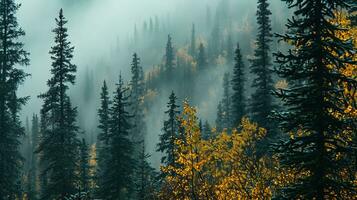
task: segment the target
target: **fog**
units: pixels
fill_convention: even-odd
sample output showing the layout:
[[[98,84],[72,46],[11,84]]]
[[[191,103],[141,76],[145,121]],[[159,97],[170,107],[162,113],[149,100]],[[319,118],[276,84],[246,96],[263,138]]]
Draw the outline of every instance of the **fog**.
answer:
[[[211,29],[206,22],[208,9],[213,18],[219,11],[223,19],[231,20],[234,43],[240,42],[246,60],[245,64],[248,66],[247,58],[251,55],[255,37],[256,27],[255,23],[256,1],[249,0],[112,0],[18,0],[22,5],[18,13],[19,25],[27,32],[24,41],[26,50],[30,52],[30,65],[25,70],[31,74],[20,89],[19,94],[32,97],[22,111],[22,121],[40,111],[42,102],[36,97],[47,90],[46,82],[50,75],[51,61],[48,52],[53,45],[54,35],[51,31],[55,26],[55,20],[60,8],[64,8],[64,14],[68,21],[69,38],[75,48],[73,63],[77,65],[77,75],[76,84],[69,90],[74,105],[78,107],[79,115],[78,121],[81,129],[85,131],[85,137],[95,143],[97,120],[97,114],[100,88],[103,80],[107,80],[111,93],[120,72],[124,77],[127,83],[130,79],[130,65],[132,52],[138,52],[145,72],[152,70],[153,66],[161,63],[164,54],[168,34],[172,35],[174,45],[176,49],[182,48],[188,45],[190,39],[192,23],[196,24],[197,39],[208,39]],[[230,72],[231,66],[224,64],[216,69],[196,77],[196,85],[193,89],[193,97],[178,96],[181,103],[185,98],[191,99],[198,108],[200,117],[214,124],[217,104],[222,94],[222,80],[224,72]],[[163,87],[156,97],[146,116],[148,131],[146,138],[147,150],[152,156],[152,163],[157,167],[161,156],[154,151],[162,127],[168,96],[172,89]],[[286,19],[287,11],[281,1],[271,0],[273,32],[282,32],[284,22],[280,19]],[[143,24],[151,19],[157,22],[160,30],[154,37],[142,34]],[[91,93],[86,96],[84,87],[89,87]],[[135,26],[139,36],[135,39]],[[281,47],[275,46],[273,50]]]

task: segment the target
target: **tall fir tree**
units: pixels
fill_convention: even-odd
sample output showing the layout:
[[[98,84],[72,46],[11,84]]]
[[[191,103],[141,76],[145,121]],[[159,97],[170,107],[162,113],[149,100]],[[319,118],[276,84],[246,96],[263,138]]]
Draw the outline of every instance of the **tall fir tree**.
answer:
[[[245,67],[241,52],[239,45],[238,43],[235,52],[235,63],[233,71],[233,76],[231,82],[233,94],[232,95],[232,109],[231,107],[232,125],[233,127],[237,127],[240,123],[242,118],[246,113],[245,89],[245,77],[244,70],[245,72]]]
[[[222,108],[222,120],[221,124],[223,128],[225,128],[230,129],[232,124],[231,112],[232,102],[230,78],[230,74],[229,73],[225,73],[223,79],[223,97],[221,102]]]
[[[19,151],[20,138],[24,133],[24,128],[22,127],[18,118],[18,112],[21,106],[26,103],[27,98],[19,98],[15,95],[18,88],[24,81],[27,75],[22,69],[15,67],[18,66],[26,66],[29,64],[28,53],[23,49],[24,44],[18,40],[26,34],[18,25],[16,14],[20,6],[13,0],[0,0],[0,83],[0,200],[15,199],[15,194],[20,192],[19,180],[20,178],[21,166],[22,158]]]
[[[350,199],[356,196],[356,186],[350,178],[355,176],[355,171],[349,174],[348,169],[348,161],[356,144],[351,143],[350,134],[357,131],[355,118],[345,119],[339,116],[344,116],[343,101],[344,97],[342,95],[345,86],[356,88],[357,84],[356,79],[351,79],[339,72],[345,68],[347,63],[356,65],[351,56],[355,50],[349,41],[342,40],[335,36],[338,31],[346,31],[339,28],[330,20],[336,17],[334,13],[337,9],[349,9],[345,1],[311,0],[289,0],[285,2],[292,8],[295,9],[293,17],[289,20],[286,26],[289,31],[283,35],[279,35],[281,39],[287,42],[294,47],[286,53],[278,52],[276,56],[278,65],[277,74],[288,81],[288,88],[275,92],[282,101],[286,109],[276,115],[282,129],[292,137],[278,144],[276,149],[282,169],[298,170],[297,180],[287,183],[276,196],[282,199],[314,199],[318,200],[329,199]]]
[[[216,128],[217,132],[221,132],[222,131],[224,127],[223,126],[223,115],[222,102],[219,102],[217,108],[216,121],[215,119]]]
[[[149,162],[147,161],[150,157],[150,155],[146,153],[145,148],[145,144],[143,141],[141,144],[139,157],[136,170],[137,177],[136,184],[136,199],[141,200],[145,200],[154,199],[155,197],[153,196],[154,194],[155,173],[155,169],[151,167]]]
[[[101,103],[100,102],[100,107],[98,110],[99,123],[98,128],[100,131],[98,135],[97,142],[97,150],[98,154],[97,159],[97,167],[96,178],[99,186],[105,181],[101,178],[103,178],[102,174],[106,166],[105,165],[105,161],[110,158],[107,157],[111,154],[109,154],[109,130],[110,110],[111,102],[109,96],[108,88],[106,82],[107,81],[103,81],[103,85],[101,89],[100,99]]]
[[[200,43],[198,55],[197,60],[197,65],[199,70],[203,70],[207,68],[208,65],[207,58],[204,45],[201,43]]]
[[[203,139],[207,140],[211,138],[212,138],[212,130],[211,126],[207,120],[206,120],[203,126],[202,131],[202,137]]]
[[[129,108],[128,100],[129,98],[127,94],[128,88],[124,86],[121,76],[120,76],[114,96],[111,109],[110,107],[109,134],[109,145],[108,149],[109,155],[104,161],[105,166],[101,174],[101,180],[99,187],[99,197],[106,200],[126,199],[130,199],[133,192],[133,177],[135,162],[133,152],[133,143],[130,138],[129,134],[132,126],[130,122],[132,116],[128,112],[128,106]]]
[[[256,48],[254,52],[254,58],[250,60],[251,64],[251,72],[256,76],[253,81],[252,86],[255,90],[252,96],[250,108],[252,117],[253,120],[259,124],[259,126],[263,127],[269,130],[273,128],[271,120],[269,120],[269,116],[273,108],[273,97],[272,92],[274,88],[273,86],[272,71],[271,55],[270,50],[270,44],[272,41],[271,24],[270,17],[271,13],[269,9],[269,4],[267,0],[258,0],[257,20],[258,26],[258,33],[256,43]],[[267,136],[269,137],[269,133]]]
[[[171,95],[170,95],[168,104],[167,105],[168,110],[164,113],[168,115],[168,119],[164,121],[164,125],[163,128],[162,133],[160,136],[160,141],[157,146],[157,151],[159,151],[163,153],[164,154],[161,160],[162,163],[167,166],[169,165],[173,165],[175,161],[175,141],[179,136],[179,126],[177,118],[180,112],[179,109],[178,111],[179,107],[177,104],[177,98],[174,92],[172,91]]]
[[[144,98],[143,100],[145,93],[144,78],[142,66],[140,64],[140,58],[136,55],[138,54],[134,53],[131,65],[131,73],[132,75],[130,84],[131,88],[130,103],[130,111],[133,115],[132,122],[130,123],[134,125],[131,130],[132,134],[131,135],[134,142],[138,143],[144,140],[146,132],[146,127],[144,119]]]
[[[88,197],[90,193],[91,194],[90,182],[91,180],[90,172],[91,168],[89,164],[90,157],[89,152],[89,147],[87,143],[84,138],[83,138],[80,144],[79,149],[79,166],[78,164],[79,170],[78,168],[79,176],[79,186],[78,191],[79,189],[80,193],[85,193]]]
[[[195,24],[192,24],[191,37],[191,41],[189,49],[189,53],[194,59],[196,56],[196,35]]]
[[[234,54],[234,46],[231,32],[230,31],[226,42],[226,57],[227,63],[230,67],[231,66],[234,60],[235,55]]]
[[[56,20],[57,27],[52,31],[55,33],[55,44],[50,51],[52,62],[52,67],[51,71],[52,77],[48,80],[47,84],[49,88],[47,92],[40,95],[44,102],[41,111],[41,140],[37,152],[41,155],[40,159],[44,166],[41,173],[42,176],[47,178],[45,185],[42,185],[43,191],[41,195],[41,199],[63,199],[75,193],[76,189],[76,183],[78,179],[76,172],[76,164],[78,156],[78,146],[80,142],[77,137],[79,129],[76,124],[77,109],[72,107],[70,100],[66,92],[69,88],[69,85],[75,84],[75,78],[76,66],[71,61],[73,57],[73,52],[74,48],[68,40],[67,28],[65,26],[67,22],[63,14],[62,8],[59,13],[59,16]]]
[[[175,58],[175,54],[174,49],[172,43],[172,39],[170,35],[168,35],[168,38],[166,46],[165,63],[165,69],[167,73],[167,77],[169,81],[170,80],[172,75],[175,63],[174,62]]]
[[[31,155],[30,160],[31,158],[29,173],[28,180],[29,184],[28,189],[28,198],[32,200],[36,200],[38,197],[38,189],[37,185],[38,185],[37,181],[38,177],[38,157],[36,153],[35,152],[38,146],[38,141],[40,133],[39,130],[39,120],[37,115],[33,114],[32,120],[31,131],[31,152],[30,150]]]

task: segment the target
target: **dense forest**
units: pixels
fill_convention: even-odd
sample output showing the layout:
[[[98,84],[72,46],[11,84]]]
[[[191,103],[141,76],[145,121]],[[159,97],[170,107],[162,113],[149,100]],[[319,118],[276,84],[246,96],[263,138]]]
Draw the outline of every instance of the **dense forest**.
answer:
[[[97,0],[60,0],[53,2],[42,0],[0,0],[0,200],[131,200],[180,199],[184,200],[277,199],[357,199],[357,0],[201,0],[146,0],[101,1]]]

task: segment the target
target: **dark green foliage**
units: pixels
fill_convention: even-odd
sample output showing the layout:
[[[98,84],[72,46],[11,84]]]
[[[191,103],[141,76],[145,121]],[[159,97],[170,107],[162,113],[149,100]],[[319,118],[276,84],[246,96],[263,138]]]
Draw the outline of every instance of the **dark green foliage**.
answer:
[[[202,131],[202,137],[203,139],[207,140],[211,138],[212,138],[212,129],[210,125],[207,120],[206,120],[203,126]]]
[[[96,178],[99,186],[103,180],[102,179],[102,175],[103,171],[105,168],[105,161],[110,158],[109,157],[108,146],[109,148],[109,128],[110,112],[109,110],[111,102],[110,102],[108,90],[107,85],[105,80],[101,89],[100,99],[101,101],[100,109],[99,107],[98,111],[99,123],[98,128],[100,131],[98,135],[97,142],[97,169]]]
[[[220,101],[217,107],[217,112],[215,124],[216,124],[216,128],[217,132],[221,132],[223,129],[222,125],[223,123],[223,115],[222,104]]]
[[[71,46],[68,40],[67,28],[64,25],[68,22],[64,19],[62,8],[59,13],[59,18],[55,19],[57,27],[52,31],[55,33],[55,46],[52,47],[50,52],[52,61],[52,67],[51,71],[52,77],[48,80],[47,84],[49,88],[48,91],[40,96],[44,102],[41,111],[41,140],[37,152],[41,155],[40,159],[43,166],[41,175],[48,178],[42,182],[46,184],[41,186],[43,192],[40,199],[63,199],[76,192],[76,184],[78,177],[76,173],[78,153],[78,146],[80,142],[77,137],[79,129],[76,124],[77,109],[72,107],[69,97],[66,93],[70,84],[74,84],[75,78],[76,66],[71,63],[74,47]]]
[[[155,176],[156,176],[154,168],[151,167],[148,161],[150,157],[150,155],[145,152],[145,147],[144,142],[142,142],[139,156],[137,169],[136,171],[136,175],[138,176],[135,184],[137,189],[136,190],[137,196],[136,194],[136,199],[140,200],[144,200],[155,199],[154,195],[153,197],[155,188],[154,186],[155,180]]]
[[[109,136],[108,157],[104,159],[104,169],[102,170],[99,185],[99,197],[106,200],[127,199],[129,198],[133,191],[133,176],[135,164],[133,157],[133,144],[129,137],[131,127],[130,120],[131,116],[128,112],[128,97],[125,93],[129,90],[124,86],[121,76],[116,90],[114,93],[114,98],[110,109],[109,132]]]
[[[160,136],[160,141],[157,146],[157,151],[164,153],[164,155],[161,160],[162,163],[166,165],[170,165],[174,164],[175,160],[175,141],[179,135],[179,123],[177,119],[178,116],[180,112],[178,110],[179,107],[176,102],[177,102],[177,98],[174,93],[173,91],[169,97],[169,101],[167,105],[168,110],[164,113],[168,115],[168,119],[164,121],[163,131],[161,135]]]
[[[18,40],[26,34],[19,26],[17,22],[16,13],[20,6],[13,0],[0,0],[0,200],[15,199],[14,195],[20,193],[20,186],[19,184],[22,158],[19,151],[20,138],[24,133],[24,129],[21,125],[18,117],[18,113],[22,105],[26,103],[27,98],[21,98],[17,97],[16,92],[18,88],[24,81],[27,75],[23,70],[15,67],[16,66],[25,66],[29,64],[28,54],[23,48],[24,44]]]
[[[270,43],[272,42],[271,25],[270,17],[271,13],[268,7],[269,3],[265,0],[258,0],[257,20],[258,26],[258,33],[256,43],[256,48],[254,54],[254,58],[250,60],[251,64],[251,72],[256,76],[253,82],[252,86],[256,91],[252,94],[252,98],[250,106],[251,108],[252,119],[259,124],[259,126],[263,127],[269,130],[273,128],[269,116],[273,108],[273,103],[272,94],[273,88],[272,71],[271,67],[272,67],[270,51]]]
[[[230,65],[233,63],[234,57],[234,45],[232,40],[232,36],[233,35],[229,34],[226,42],[226,56],[227,64]]]
[[[36,153],[35,152],[38,146],[38,141],[40,133],[39,130],[39,121],[38,116],[34,114],[32,118],[31,138],[31,148],[30,152],[31,156],[29,157],[30,161],[30,165],[28,177],[28,190],[27,188],[28,194],[28,198],[32,200],[36,200],[38,196],[37,193],[38,193],[37,188],[38,167],[38,157]]]
[[[172,43],[172,39],[170,35],[168,35],[168,38],[166,46],[165,63],[165,69],[169,78],[173,75],[172,74],[174,67],[175,54],[174,49]]]
[[[189,49],[189,53],[194,59],[196,56],[196,37],[195,28],[195,24],[192,25],[191,39],[191,43]]]
[[[198,56],[197,61],[197,65],[199,70],[201,70],[206,69],[208,65],[207,60],[206,54],[205,52],[205,48],[203,44],[201,43],[200,43]]]
[[[342,199],[356,195],[356,187],[352,185],[349,176],[354,177],[354,173],[342,175],[341,172],[349,166],[348,162],[353,155],[351,149],[356,146],[347,138],[342,136],[343,131],[356,132],[356,119],[340,119],[333,116],[344,116],[343,109],[342,92],[344,83],[352,88],[357,88],[357,80],[343,76],[339,71],[344,68],[346,63],[357,64],[352,62],[350,57],[345,58],[341,55],[353,55],[354,50],[352,45],[335,37],[338,27],[330,23],[330,19],[335,17],[333,11],[340,9],[348,9],[344,1],[312,0],[285,0],[291,8],[295,9],[293,18],[289,20],[286,26],[289,31],[284,35],[278,35],[284,40],[295,46],[287,53],[277,53],[277,62],[280,66],[276,69],[279,76],[287,80],[289,87],[276,92],[277,96],[281,99],[286,109],[276,115],[281,127],[286,133],[303,131],[302,136],[291,138],[278,144],[276,150],[280,158],[281,166],[310,172],[309,174],[300,178],[286,186],[279,192],[280,199]],[[340,194],[345,191],[345,195]]]
[[[90,158],[89,151],[89,147],[86,142],[83,138],[79,148],[79,187],[78,189],[82,192],[90,193],[90,179],[91,181],[90,172],[90,167],[89,162]]]
[[[232,124],[231,109],[232,105],[232,101],[230,79],[230,75],[229,73],[225,73],[223,79],[223,98],[221,102],[222,107],[220,108],[222,109],[221,114],[222,117],[221,126],[224,128],[230,129]]]
[[[136,55],[138,54],[134,53],[132,62],[131,66],[131,70],[132,76],[130,84],[131,88],[130,103],[130,111],[133,115],[132,122],[130,123],[134,125],[131,130],[132,134],[131,135],[134,142],[138,142],[143,140],[145,136],[146,130],[146,126],[144,120],[144,107],[143,100],[145,93],[144,77],[143,70],[140,64],[140,58]]]
[[[245,75],[244,73],[245,67],[241,53],[241,52],[240,48],[238,43],[235,52],[235,65],[234,65],[232,81],[231,81],[233,93],[232,96],[232,114],[231,112],[232,120],[232,125],[233,127],[237,127],[240,123],[242,118],[246,113],[245,91],[245,84],[244,86],[245,79]]]

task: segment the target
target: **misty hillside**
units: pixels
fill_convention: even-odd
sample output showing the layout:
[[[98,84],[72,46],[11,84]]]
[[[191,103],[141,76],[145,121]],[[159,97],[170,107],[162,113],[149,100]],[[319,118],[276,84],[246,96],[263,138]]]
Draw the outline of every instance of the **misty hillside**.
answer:
[[[337,1],[321,0],[199,0],[55,0],[0,0],[0,200],[26,199],[31,200],[45,200],[104,199],[108,200],[147,199],[357,199],[357,92],[356,22],[357,4],[354,0]]]

